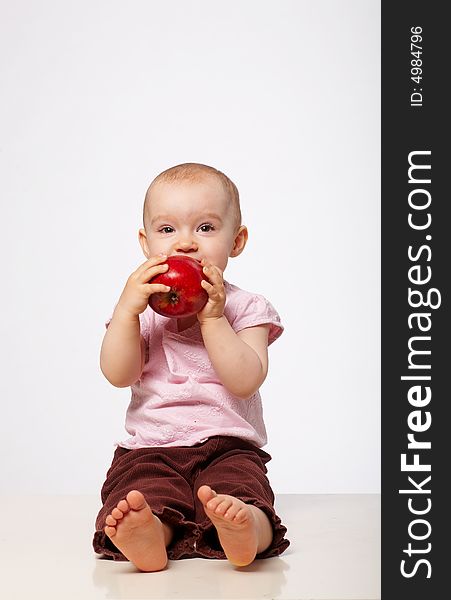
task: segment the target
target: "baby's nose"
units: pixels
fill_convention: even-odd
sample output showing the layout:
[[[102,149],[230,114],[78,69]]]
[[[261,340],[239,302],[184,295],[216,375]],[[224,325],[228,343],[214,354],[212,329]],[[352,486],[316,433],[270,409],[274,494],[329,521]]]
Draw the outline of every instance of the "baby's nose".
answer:
[[[198,246],[197,243],[192,240],[184,239],[186,240],[180,240],[176,245],[175,250],[183,252],[196,251],[198,250]]]

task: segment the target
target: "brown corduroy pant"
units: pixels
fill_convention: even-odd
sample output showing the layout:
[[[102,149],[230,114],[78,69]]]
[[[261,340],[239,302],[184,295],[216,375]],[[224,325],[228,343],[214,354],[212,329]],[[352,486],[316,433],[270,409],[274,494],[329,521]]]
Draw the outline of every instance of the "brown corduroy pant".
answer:
[[[125,498],[129,491],[135,489],[142,492],[153,512],[175,532],[167,551],[169,559],[200,557],[222,559],[226,558],[219,541],[215,527],[206,515],[196,492],[201,485],[209,485],[219,494],[229,494],[249,504],[253,504],[265,512],[273,527],[272,545],[255,558],[265,558],[280,555],[291,543],[283,537],[287,531],[274,511],[274,495],[266,476],[267,470],[265,464],[272,459],[270,455],[248,442],[235,437],[215,436],[204,442],[188,447],[157,447],[129,450],[118,446],[101,491],[102,507],[97,517],[93,545],[95,552],[116,560],[127,560],[104,532],[106,517],[121,499]]]

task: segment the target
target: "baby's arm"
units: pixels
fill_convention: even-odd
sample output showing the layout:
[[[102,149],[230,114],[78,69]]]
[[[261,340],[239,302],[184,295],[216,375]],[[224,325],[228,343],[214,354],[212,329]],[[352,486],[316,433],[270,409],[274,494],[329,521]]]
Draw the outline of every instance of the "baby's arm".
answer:
[[[225,316],[201,323],[201,329],[205,346],[213,366],[221,382],[234,395],[242,399],[248,399],[259,389],[266,377],[268,368],[268,356],[267,352],[269,325],[257,326],[245,329],[237,333],[233,330]]]
[[[139,379],[143,370],[145,358],[145,340],[141,337],[139,314],[143,312],[147,306],[149,297],[151,293],[168,291],[169,287],[159,284],[148,284],[149,280],[159,273],[165,272],[168,268],[167,263],[161,264],[167,257],[159,256],[150,259],[144,263],[130,276],[114,311],[112,319],[105,334],[102,345],[100,359],[100,366],[103,373],[109,382],[116,387],[128,387]]]
[[[123,312],[117,307],[103,339],[100,358],[100,367],[107,380],[116,387],[127,387],[139,379],[144,365],[145,343],[140,333],[140,325],[139,316],[133,316]]]
[[[213,366],[221,382],[231,393],[240,398],[247,399],[255,393],[266,378],[268,367],[268,356],[267,349],[268,343],[269,325],[261,325],[248,328],[236,333],[223,313],[226,300],[222,274],[219,268],[203,260],[204,272],[209,281],[202,281],[202,285],[209,295],[208,303],[197,315],[200,325],[204,343]]]

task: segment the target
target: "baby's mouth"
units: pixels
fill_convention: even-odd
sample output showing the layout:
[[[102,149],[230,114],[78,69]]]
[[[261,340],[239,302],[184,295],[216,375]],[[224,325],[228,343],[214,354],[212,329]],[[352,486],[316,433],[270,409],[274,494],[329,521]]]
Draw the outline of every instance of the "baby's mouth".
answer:
[[[175,256],[181,256],[188,257],[200,263],[202,262],[202,259],[193,257],[188,254],[184,254],[179,253],[174,255]]]

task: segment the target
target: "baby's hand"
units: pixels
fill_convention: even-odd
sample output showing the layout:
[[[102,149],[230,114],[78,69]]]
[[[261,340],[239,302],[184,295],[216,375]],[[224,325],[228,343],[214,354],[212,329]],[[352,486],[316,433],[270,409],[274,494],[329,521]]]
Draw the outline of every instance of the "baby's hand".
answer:
[[[201,285],[207,291],[209,298],[203,309],[197,313],[197,317],[200,323],[206,322],[211,319],[216,319],[223,316],[226,297],[224,286],[222,271],[216,266],[206,261],[206,259],[202,259],[201,263],[203,267],[204,276],[207,277],[208,281],[202,280]]]
[[[130,275],[116,307],[120,310],[133,316],[137,316],[146,309],[150,295],[157,292],[166,292],[170,290],[170,287],[165,285],[148,283],[150,279],[159,274],[166,272],[168,268],[168,264],[163,262],[167,259],[167,255],[159,255],[150,258],[144,263],[139,266],[137,270]]]

